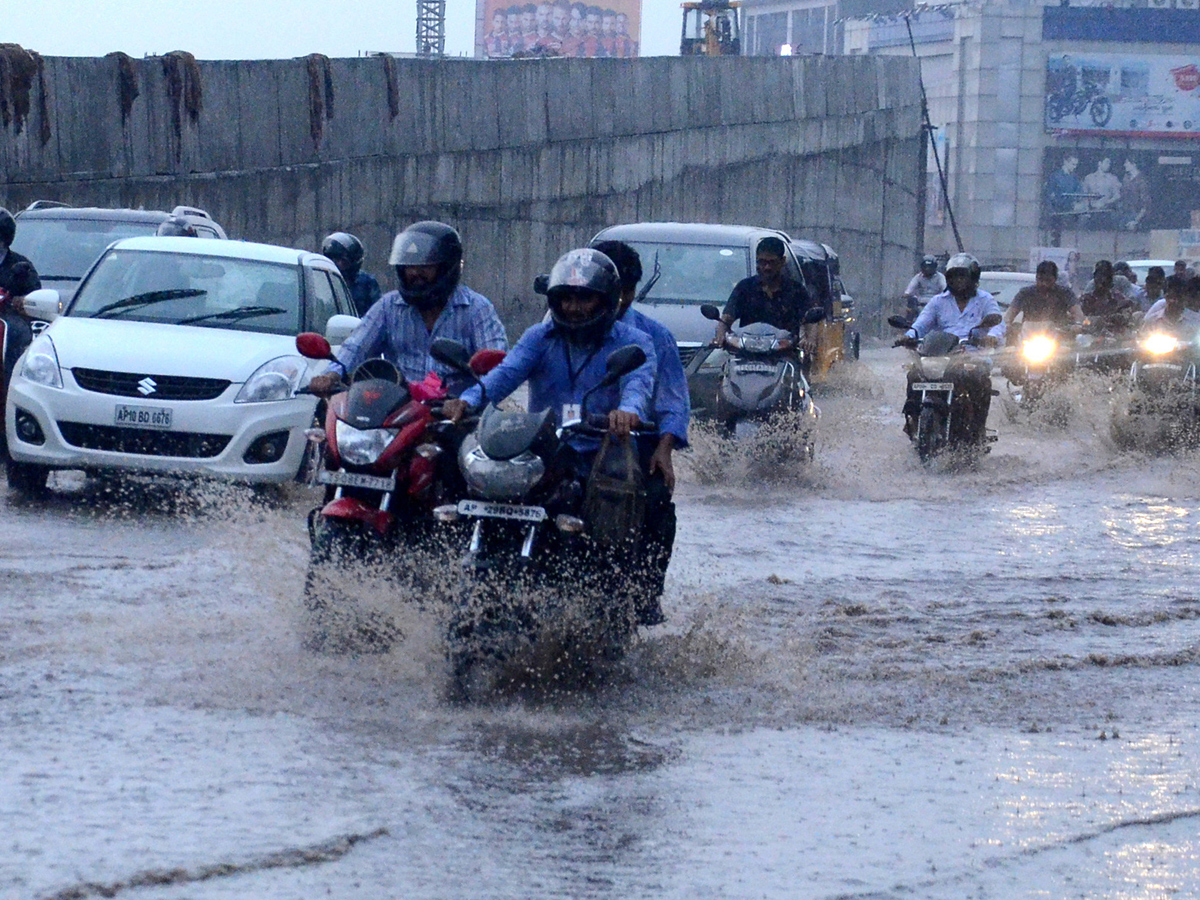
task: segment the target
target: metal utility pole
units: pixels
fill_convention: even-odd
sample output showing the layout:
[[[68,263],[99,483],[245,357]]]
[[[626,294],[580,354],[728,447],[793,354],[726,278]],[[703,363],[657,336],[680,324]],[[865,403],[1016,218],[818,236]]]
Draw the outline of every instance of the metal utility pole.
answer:
[[[445,53],[445,22],[446,0],[417,0],[416,49],[417,56],[442,57]]]

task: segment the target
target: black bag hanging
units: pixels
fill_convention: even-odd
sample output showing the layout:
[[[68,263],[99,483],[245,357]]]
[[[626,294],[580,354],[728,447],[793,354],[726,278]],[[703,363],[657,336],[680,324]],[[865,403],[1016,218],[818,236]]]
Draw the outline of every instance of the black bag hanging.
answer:
[[[584,502],[584,515],[590,535],[599,543],[611,546],[634,546],[639,539],[645,515],[646,499],[644,477],[633,441],[627,438],[618,443],[611,440],[611,436],[606,433],[587,481]]]

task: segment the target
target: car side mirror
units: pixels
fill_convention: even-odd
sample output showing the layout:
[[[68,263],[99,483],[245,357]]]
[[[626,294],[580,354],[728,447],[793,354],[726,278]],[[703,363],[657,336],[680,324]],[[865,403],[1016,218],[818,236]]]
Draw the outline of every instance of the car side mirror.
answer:
[[[710,304],[703,304],[700,308],[701,315],[708,319],[716,321],[720,319],[720,312],[717,306]]]
[[[61,314],[63,305],[61,297],[57,290],[45,288],[31,292],[24,297],[24,309],[26,317],[52,322]]]
[[[461,373],[473,375],[471,367],[471,358],[465,346],[459,342],[448,338],[438,338],[432,342],[429,353],[434,359]]]
[[[315,332],[304,332],[296,336],[295,342],[298,352],[303,356],[309,359],[320,360],[328,360],[333,358],[330,342],[323,336]]]
[[[330,316],[326,326],[325,335],[331,345],[338,346],[345,342],[358,327],[361,321],[358,317],[342,314]]]
[[[549,274],[540,274],[535,277],[533,285],[534,292],[540,295],[548,295],[549,279]]]
[[[822,307],[816,307],[806,312],[803,320],[805,324],[815,324],[823,321],[826,317],[826,310]]]
[[[983,317],[980,323],[980,327],[985,328],[991,328],[1000,324],[1002,320],[1002,316],[996,312]]]

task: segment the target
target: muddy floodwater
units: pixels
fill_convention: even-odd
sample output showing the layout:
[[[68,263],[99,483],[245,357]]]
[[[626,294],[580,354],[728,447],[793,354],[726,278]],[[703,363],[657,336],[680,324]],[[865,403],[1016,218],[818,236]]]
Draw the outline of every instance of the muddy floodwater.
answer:
[[[316,496],[300,486],[266,495],[239,488],[99,483],[64,474],[47,502],[0,501],[0,899],[53,898],[595,898],[1172,898],[1200,896],[1200,456],[1118,453],[1108,437],[1108,388],[1095,382],[1063,388],[1055,415],[1007,417],[999,400],[990,420],[1000,439],[975,470],[924,472],[900,430],[901,351],[874,349],[821,392],[822,436],[814,466],[761,470],[701,432],[680,462],[679,533],[664,603],[668,624],[644,631],[629,655],[595,688],[542,684],[467,706],[448,703],[437,615],[362,583],[400,622],[407,637],[385,656],[316,656],[301,649],[300,595],[308,553],[304,517]]]

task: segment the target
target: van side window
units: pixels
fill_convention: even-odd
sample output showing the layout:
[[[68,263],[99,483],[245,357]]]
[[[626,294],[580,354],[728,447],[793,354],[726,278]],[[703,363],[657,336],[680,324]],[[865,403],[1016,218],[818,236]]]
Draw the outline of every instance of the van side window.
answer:
[[[339,312],[337,299],[328,274],[321,269],[307,269],[306,314],[306,329],[324,334],[328,319]]]

